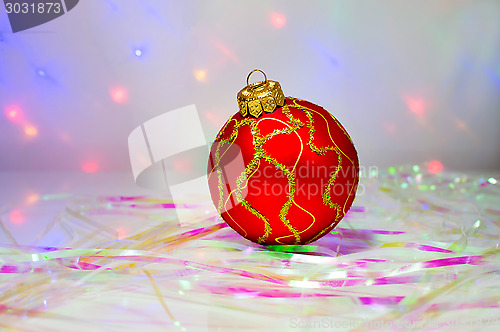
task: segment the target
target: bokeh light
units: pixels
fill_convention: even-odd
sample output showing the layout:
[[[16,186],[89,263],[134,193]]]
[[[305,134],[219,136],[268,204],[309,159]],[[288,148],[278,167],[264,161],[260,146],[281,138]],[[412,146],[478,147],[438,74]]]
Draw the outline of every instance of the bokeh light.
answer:
[[[404,100],[409,110],[413,113],[419,116],[423,116],[425,114],[426,110],[426,106],[424,100],[423,100],[419,98],[414,98],[406,96],[405,95]]]
[[[195,70],[194,73],[196,80],[204,82],[205,80],[206,82],[206,71],[204,70]]]
[[[19,106],[13,105],[15,106],[11,106],[5,107],[5,114],[8,119],[13,122],[16,123],[22,122],[23,118],[23,114],[21,109]]]
[[[141,57],[143,55],[143,51],[140,49],[136,49],[135,48],[134,53],[137,57]]]
[[[216,47],[220,51],[227,57],[231,59],[236,63],[239,63],[239,59],[236,56],[226,45],[219,41],[214,39],[212,39],[212,42]]]
[[[29,137],[33,137],[38,136],[38,130],[35,126],[31,125],[26,125],[24,129],[25,135]]]
[[[99,166],[98,163],[91,161],[90,161],[83,163],[81,166],[82,171],[86,173],[93,173],[98,171],[99,170]]]
[[[221,123],[217,117],[211,112],[207,112],[206,111],[205,116],[216,128],[220,128],[219,127]]]
[[[37,193],[31,193],[27,195],[26,199],[26,203],[29,204],[33,204],[39,201],[40,197],[41,196]]]
[[[18,210],[15,210],[11,212],[9,216],[10,221],[14,224],[19,225],[23,224],[25,220],[24,216],[22,212]]]
[[[125,103],[128,99],[127,92],[124,88],[120,87],[114,87],[116,88],[112,88],[110,92],[112,100],[117,103],[121,104]]]
[[[286,17],[282,14],[276,12],[272,12],[271,15],[271,22],[273,26],[277,29],[283,28],[286,24]]]
[[[430,173],[435,174],[436,174],[442,171],[444,168],[443,164],[438,160],[432,160],[434,161],[430,161],[427,167],[427,169]]]

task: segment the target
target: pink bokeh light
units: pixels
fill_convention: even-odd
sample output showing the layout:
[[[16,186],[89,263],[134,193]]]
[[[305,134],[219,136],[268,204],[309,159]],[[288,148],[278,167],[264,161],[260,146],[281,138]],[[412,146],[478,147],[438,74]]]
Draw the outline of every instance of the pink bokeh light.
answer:
[[[412,113],[417,115],[419,116],[423,116],[426,112],[426,106],[424,100],[420,98],[415,98],[406,96],[405,95],[404,100],[408,108]]]
[[[212,42],[217,49],[227,57],[234,61],[235,63],[239,63],[239,60],[233,52],[233,51],[229,49],[226,45],[219,41],[215,39],[212,39]]]
[[[205,115],[206,118],[217,128],[219,128],[221,123],[219,119],[215,116],[214,117],[214,113],[210,112],[206,112]]]
[[[430,173],[435,174],[436,174],[442,171],[444,168],[443,164],[438,160],[432,160],[434,161],[430,161],[427,167],[427,169]]]
[[[5,107],[5,114],[7,118],[8,119],[12,122],[14,123],[18,123],[22,122],[24,117],[23,114],[22,110],[19,106],[15,105],[11,105],[13,106],[9,106]]]
[[[83,163],[81,166],[82,171],[86,173],[93,173],[98,171],[99,170],[99,166],[98,163],[91,161],[90,161]]]
[[[273,26],[277,29],[279,29],[283,28],[286,24],[286,18],[283,14],[275,12],[272,12],[271,15],[271,22]]]
[[[122,104],[128,101],[128,95],[126,90],[122,87],[116,87],[111,89],[110,94],[113,101],[119,104]]]
[[[15,210],[11,212],[9,216],[10,221],[14,224],[19,225],[23,224],[25,220],[25,218],[22,212],[18,210]]]

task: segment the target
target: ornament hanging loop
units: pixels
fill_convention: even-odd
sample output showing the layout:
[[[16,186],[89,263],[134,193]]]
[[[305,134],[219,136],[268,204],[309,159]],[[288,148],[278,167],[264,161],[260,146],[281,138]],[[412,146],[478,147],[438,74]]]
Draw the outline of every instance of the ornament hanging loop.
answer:
[[[274,112],[276,108],[285,105],[285,97],[279,83],[272,80],[268,80],[266,75],[261,69],[254,69],[247,75],[247,86],[242,89],[237,95],[237,100],[241,116],[244,117],[250,117],[257,118],[266,113],[270,113]],[[249,84],[250,76],[256,72],[261,72],[264,76],[264,81]]]
[[[251,89],[254,89],[267,84],[268,80],[266,75],[262,70],[258,69],[254,69],[248,74],[246,82],[248,87]],[[249,84],[249,80],[252,74],[256,72],[260,72],[264,75],[264,79],[265,79],[263,82],[255,83],[251,85]]]

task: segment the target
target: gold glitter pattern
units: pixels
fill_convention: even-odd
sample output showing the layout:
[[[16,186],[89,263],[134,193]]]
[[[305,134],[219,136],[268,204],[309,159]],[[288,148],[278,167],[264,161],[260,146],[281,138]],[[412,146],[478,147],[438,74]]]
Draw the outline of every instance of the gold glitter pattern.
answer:
[[[337,146],[329,146],[318,148],[314,143],[314,134],[316,130],[314,126],[314,120],[311,112],[296,103],[296,100],[294,100],[294,104],[302,110],[306,115],[309,120],[308,124],[309,132],[309,140],[307,144],[311,149],[313,151],[319,155],[325,155],[329,151],[335,151],[338,157],[338,164],[335,171],[331,175],[325,188],[322,195],[323,203],[336,210],[336,216],[335,221],[338,221],[341,216],[340,211],[341,208],[339,204],[332,202],[330,192],[331,192],[331,188],[334,183],[339,171],[342,166],[342,159],[341,155]]]

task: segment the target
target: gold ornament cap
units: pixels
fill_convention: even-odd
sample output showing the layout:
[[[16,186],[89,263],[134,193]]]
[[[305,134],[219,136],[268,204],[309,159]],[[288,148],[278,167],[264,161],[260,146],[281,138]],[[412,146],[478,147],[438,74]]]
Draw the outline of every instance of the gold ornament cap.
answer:
[[[283,106],[285,102],[285,97],[279,83],[275,81],[268,80],[266,75],[262,70],[256,69],[251,71],[247,77],[247,86],[242,89],[237,95],[237,99],[240,113],[243,117],[247,117],[251,116],[256,118],[260,117],[263,113],[271,113],[279,106]],[[249,79],[252,74],[257,71],[262,73],[264,76],[264,81],[249,84]]]

